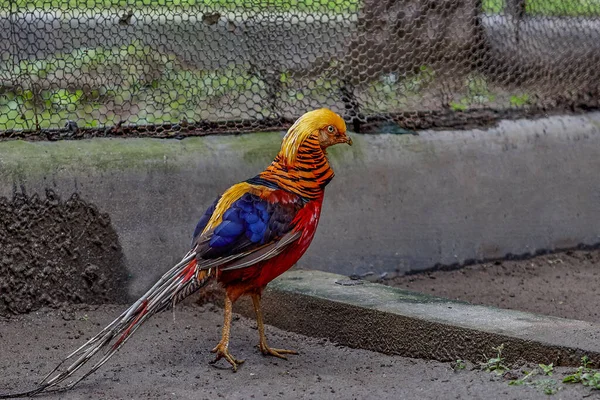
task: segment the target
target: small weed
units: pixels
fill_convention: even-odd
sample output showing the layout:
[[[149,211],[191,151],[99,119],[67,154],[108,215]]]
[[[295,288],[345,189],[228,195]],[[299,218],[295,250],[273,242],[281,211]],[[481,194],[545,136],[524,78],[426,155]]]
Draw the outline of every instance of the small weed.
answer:
[[[89,316],[86,314],[85,314],[79,318],[82,321],[87,321],[89,320]]]
[[[528,94],[525,94],[521,95],[512,95],[510,98],[510,106],[513,107],[521,107],[530,104],[531,100],[530,96]]]
[[[552,376],[553,372],[553,363],[552,363],[548,365],[542,364],[540,362],[539,366],[542,371],[544,375],[551,376]]]
[[[282,72],[280,75],[280,82],[284,84],[289,83],[290,79],[289,74],[285,72]]]
[[[584,356],[582,359],[582,365],[577,369],[575,373],[568,375],[563,379],[563,383],[580,383],[584,386],[587,386],[593,389],[600,390],[600,371],[591,368],[591,363],[588,357]]]
[[[511,380],[508,384],[512,386],[524,386],[522,385],[532,386],[548,395],[552,395],[558,392],[561,388],[556,380],[547,378],[535,380],[531,379],[536,375],[540,374],[547,376],[551,376],[554,369],[553,363],[549,364],[537,364],[539,366],[530,371],[524,371],[524,375],[522,378]],[[499,375],[503,375],[511,369],[504,365],[504,359],[501,355],[505,345],[503,345],[493,348],[497,353],[496,357],[490,358],[485,362],[480,363],[480,367],[487,372],[493,372]],[[462,360],[457,360],[455,370],[457,370],[458,362]]]
[[[453,363],[452,368],[455,371],[463,370],[466,369],[466,365],[465,361],[461,359],[458,359]]]
[[[468,106],[467,100],[466,102],[465,99],[463,99],[459,102],[455,102],[455,101],[449,103],[450,106],[453,111],[466,111],[466,110]]]
[[[501,375],[510,369],[503,364],[504,360],[502,356],[502,352],[504,348],[504,344],[501,344],[501,346],[491,348],[497,352],[496,357],[491,358],[487,359],[487,361],[480,363],[480,367],[487,372],[493,372],[497,374],[497,375]]]
[[[541,379],[536,381],[531,382],[530,384],[538,389],[547,395],[551,395],[555,394],[562,389],[558,384],[556,380],[552,379]]]
[[[531,372],[524,371],[525,374],[522,378],[510,381],[509,385],[519,386],[524,385],[532,386],[539,390],[545,394],[550,395],[557,393],[561,389],[556,380],[547,378],[535,380],[529,379],[541,372],[544,375],[551,376],[553,372],[553,363],[548,365],[542,364],[538,364],[538,368],[534,368]]]
[[[523,385],[530,382],[527,380],[531,377],[537,374],[536,368],[531,371],[529,372],[524,371],[525,373],[526,374],[522,378],[510,381],[508,385],[514,385],[516,386]]]
[[[489,88],[485,77],[477,74],[469,75],[465,81],[466,95],[458,100],[449,102],[448,104],[453,111],[465,111],[473,106],[480,106],[486,104],[495,100],[495,96]]]
[[[435,71],[430,67],[426,65],[422,65],[417,70],[401,74],[395,73],[390,73],[380,76],[379,79],[369,83],[367,90],[369,97],[376,101],[379,110],[384,111],[391,111],[407,108],[407,103],[413,100],[422,98],[424,91],[435,81]]]
[[[408,75],[401,84],[403,91],[407,94],[411,94],[415,95],[418,94],[425,88],[434,81],[435,77],[435,71],[430,67],[426,65],[422,65],[416,73]]]
[[[487,81],[485,77],[477,75],[472,75],[467,78],[466,84],[468,93],[467,97],[471,103],[479,104],[483,104],[494,100],[495,96],[492,95],[489,89]]]

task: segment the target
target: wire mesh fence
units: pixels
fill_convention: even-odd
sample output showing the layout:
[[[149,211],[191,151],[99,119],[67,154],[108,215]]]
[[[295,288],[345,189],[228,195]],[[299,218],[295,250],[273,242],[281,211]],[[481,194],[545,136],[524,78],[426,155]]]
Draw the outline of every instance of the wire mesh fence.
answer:
[[[597,107],[600,91],[600,0],[145,0],[0,0],[0,138],[28,135],[50,138],[90,135],[147,134],[169,136],[225,131],[233,132],[284,128],[295,118],[309,109],[326,106],[342,113],[355,131],[391,122],[397,130],[482,123],[493,118]]]

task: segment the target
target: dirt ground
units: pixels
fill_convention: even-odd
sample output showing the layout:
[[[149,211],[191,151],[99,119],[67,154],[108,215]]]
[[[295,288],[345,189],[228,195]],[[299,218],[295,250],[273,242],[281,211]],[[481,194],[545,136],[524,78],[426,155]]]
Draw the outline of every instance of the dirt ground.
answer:
[[[596,322],[600,322],[600,250],[585,251],[578,250],[539,256],[525,260],[506,260],[472,265],[457,270],[447,271],[443,270],[418,274],[399,276],[383,281],[382,283],[438,296],[465,301],[475,304],[491,305],[496,307],[526,311],[567,318]]]
[[[0,278],[0,316],[28,312],[47,306],[55,307],[67,303],[99,304],[124,301],[125,296],[126,270],[117,234],[111,224],[109,216],[98,211],[94,205],[87,203],[75,195],[64,201],[52,191],[47,189],[45,197],[17,192],[11,200],[0,196]]]
[[[392,356],[338,346],[325,340],[310,338],[268,327],[268,336],[273,347],[290,347],[299,351],[301,355],[291,357],[288,361],[263,357],[256,348],[257,333],[254,321],[235,316],[231,348],[234,356],[247,359],[236,374],[222,361],[215,366],[207,364],[214,357],[209,351],[219,339],[222,310],[210,304],[202,306],[183,306],[176,309],[174,319],[170,312],[157,315],[106,365],[70,392],[45,395],[38,398],[59,399],[249,399],[253,398],[320,399],[547,399],[541,386],[509,386],[506,378],[473,368],[469,363],[465,369],[454,371],[451,364]],[[0,393],[30,388],[64,356],[106,324],[122,310],[124,306],[105,305],[89,307],[78,307],[75,311],[43,310],[0,320]],[[558,383],[559,390],[551,399],[600,398],[600,391],[593,392],[583,386]],[[570,369],[556,368],[553,378],[559,382]],[[511,376],[516,377],[521,373],[514,371]]]

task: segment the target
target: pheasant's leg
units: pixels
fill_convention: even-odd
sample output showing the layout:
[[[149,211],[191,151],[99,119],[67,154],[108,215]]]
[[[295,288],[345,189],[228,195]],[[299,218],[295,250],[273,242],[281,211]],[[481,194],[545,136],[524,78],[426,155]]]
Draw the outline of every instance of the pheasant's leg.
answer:
[[[284,359],[288,358],[283,354],[297,354],[299,353],[293,350],[277,349],[271,348],[267,345],[266,341],[262,311],[261,312],[260,295],[258,294],[253,294],[252,297],[254,308],[256,315],[257,322],[259,334],[259,343],[258,347],[264,355],[270,355],[278,357]]]
[[[227,295],[225,299],[224,318],[224,323],[222,333],[222,337],[220,341],[216,347],[211,351],[217,354],[215,360],[210,363],[213,364],[220,360],[221,358],[225,358],[232,366],[233,372],[237,371],[237,367],[245,361],[243,360],[238,360],[233,357],[230,353],[228,348],[230,336],[230,330],[232,318],[232,309],[233,303]]]

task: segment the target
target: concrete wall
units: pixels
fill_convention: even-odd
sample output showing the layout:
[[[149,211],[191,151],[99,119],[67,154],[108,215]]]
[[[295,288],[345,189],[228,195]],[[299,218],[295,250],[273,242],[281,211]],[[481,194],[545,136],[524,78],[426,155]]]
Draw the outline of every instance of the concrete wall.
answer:
[[[490,130],[421,132],[419,136],[401,135],[353,135],[354,147],[342,146],[331,151],[331,160],[337,176],[328,188],[320,228],[308,253],[299,263],[303,266],[345,274],[370,271],[416,270],[431,267],[437,263],[450,264],[476,258],[486,258],[600,242],[600,112],[581,116],[556,117],[535,121],[504,122]],[[44,193],[45,188],[52,188],[64,198],[76,193],[110,215],[124,250],[131,279],[130,294],[136,295],[148,287],[187,251],[196,221],[217,195],[231,184],[252,176],[268,164],[277,152],[282,133],[259,133],[245,136],[216,136],[181,140],[127,139],[106,139],[54,142],[0,141],[0,196],[11,196],[16,191]]]

